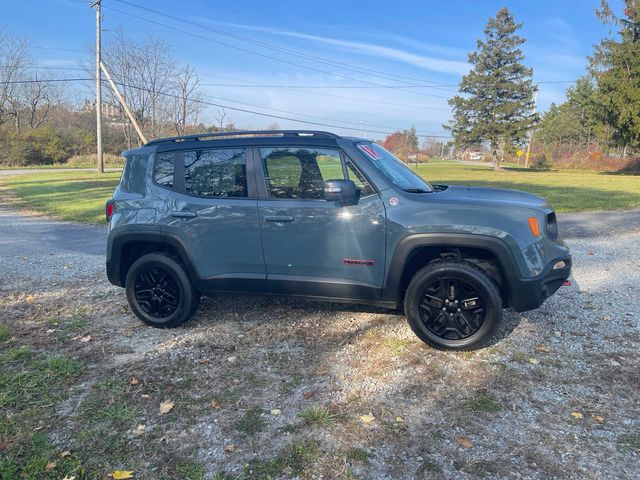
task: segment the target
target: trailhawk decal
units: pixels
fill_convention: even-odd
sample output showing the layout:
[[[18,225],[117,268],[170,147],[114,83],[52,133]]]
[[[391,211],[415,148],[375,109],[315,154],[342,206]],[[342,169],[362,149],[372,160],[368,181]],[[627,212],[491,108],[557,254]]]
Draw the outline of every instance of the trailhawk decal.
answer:
[[[353,259],[345,258],[344,260],[343,258],[343,263],[347,265],[360,265],[371,266],[375,265],[375,261],[373,260]]]

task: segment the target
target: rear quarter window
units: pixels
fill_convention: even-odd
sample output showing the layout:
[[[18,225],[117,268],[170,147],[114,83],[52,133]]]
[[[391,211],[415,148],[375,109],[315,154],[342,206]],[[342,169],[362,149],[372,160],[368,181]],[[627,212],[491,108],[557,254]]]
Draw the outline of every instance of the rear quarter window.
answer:
[[[149,154],[133,154],[126,157],[126,161],[120,183],[121,190],[125,192],[136,193],[144,193],[145,185],[145,178],[148,162]]]
[[[175,152],[165,152],[156,154],[155,158],[153,176],[154,183],[167,188],[173,188],[175,165]]]

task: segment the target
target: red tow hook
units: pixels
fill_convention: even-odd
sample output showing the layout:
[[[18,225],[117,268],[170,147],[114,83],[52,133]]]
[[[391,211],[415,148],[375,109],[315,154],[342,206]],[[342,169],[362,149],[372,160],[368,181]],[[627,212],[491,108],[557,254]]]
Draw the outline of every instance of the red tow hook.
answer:
[[[562,286],[571,286],[572,284],[573,283],[569,280],[567,280],[563,282]]]

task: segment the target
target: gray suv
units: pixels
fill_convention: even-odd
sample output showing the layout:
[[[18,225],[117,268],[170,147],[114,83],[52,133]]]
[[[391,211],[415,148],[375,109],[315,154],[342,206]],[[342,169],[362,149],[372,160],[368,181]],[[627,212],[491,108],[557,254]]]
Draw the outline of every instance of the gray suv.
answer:
[[[437,348],[464,350],[484,347],[499,334],[505,307],[521,312],[539,307],[570,275],[571,255],[559,237],[554,210],[543,198],[519,191],[429,184],[378,144],[362,138],[344,137],[320,131],[256,131],[218,133],[159,139],[123,154],[127,159],[121,180],[106,208],[109,229],[107,249],[107,274],[111,283],[125,288],[131,309],[143,322],[156,327],[175,327],[192,317],[202,295],[223,292],[274,294],[401,309],[418,338]]]

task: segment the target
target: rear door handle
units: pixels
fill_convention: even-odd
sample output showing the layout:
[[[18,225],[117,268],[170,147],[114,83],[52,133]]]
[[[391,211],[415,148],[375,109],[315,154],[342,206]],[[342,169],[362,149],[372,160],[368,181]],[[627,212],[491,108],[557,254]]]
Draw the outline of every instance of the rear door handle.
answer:
[[[294,217],[293,216],[281,215],[269,215],[264,217],[265,221],[278,222],[289,222],[294,221]]]
[[[170,214],[173,217],[180,218],[184,218],[188,219],[189,218],[193,218],[197,217],[197,213],[188,211],[175,211]]]

